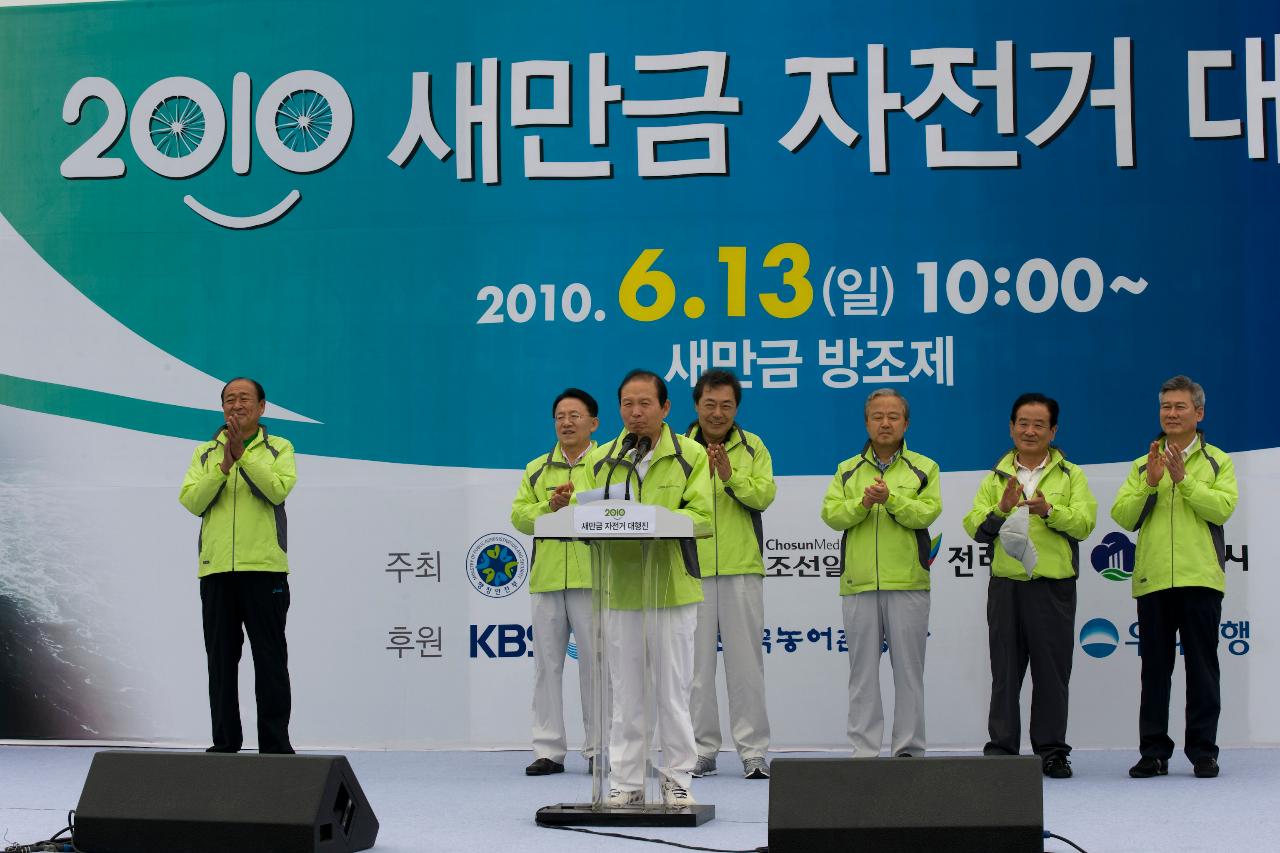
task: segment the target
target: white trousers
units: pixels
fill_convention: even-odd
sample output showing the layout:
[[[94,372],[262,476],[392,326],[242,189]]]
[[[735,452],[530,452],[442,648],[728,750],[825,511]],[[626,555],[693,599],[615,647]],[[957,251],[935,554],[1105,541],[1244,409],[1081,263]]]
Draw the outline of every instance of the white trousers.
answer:
[[[571,629],[577,647],[580,699],[585,737],[582,753],[583,757],[593,757],[599,736],[596,721],[593,677],[594,643],[591,620],[592,593],[588,588],[530,594],[531,603],[535,668],[533,699],[533,750],[535,759],[546,758],[562,764],[568,751],[563,702],[563,677],[568,639]]]
[[[613,717],[609,743],[610,787],[623,791],[641,791],[644,787],[646,733],[653,730],[654,719],[645,703],[646,676],[650,680],[661,753],[660,775],[688,789],[696,757],[689,704],[693,665],[693,646],[697,615],[696,603],[647,611],[610,610],[607,617],[608,661],[613,693]]]
[[[891,755],[923,756],[926,748],[924,688],[923,681],[930,602],[929,591],[870,591],[842,597],[842,609],[850,663],[848,733],[855,757],[874,757],[879,756],[883,737],[884,719],[880,683],[880,663],[882,642],[888,642],[894,684],[895,704],[891,741]]]
[[[770,734],[765,695],[762,635],[764,619],[763,575],[743,574],[704,578],[702,582],[704,600],[697,605],[698,616],[694,656],[694,674],[690,707],[698,755],[713,758],[721,748],[722,737],[716,687],[717,637],[722,644],[731,734],[741,759],[764,758],[769,746]]]

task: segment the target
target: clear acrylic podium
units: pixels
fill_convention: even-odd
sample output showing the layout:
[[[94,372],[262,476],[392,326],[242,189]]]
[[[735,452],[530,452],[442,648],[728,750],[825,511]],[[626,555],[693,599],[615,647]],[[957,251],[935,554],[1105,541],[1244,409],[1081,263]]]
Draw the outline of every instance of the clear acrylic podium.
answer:
[[[622,619],[640,620],[646,638],[658,627],[659,603],[665,600],[670,574],[666,567],[674,558],[683,570],[680,549],[694,550],[695,539],[711,536],[710,529],[683,515],[660,506],[620,500],[610,500],[570,506],[536,520],[534,540],[576,540],[590,544],[592,573],[593,707],[589,710],[598,720],[590,803],[561,803],[537,810],[538,824],[614,826],[698,826],[714,818],[714,805],[701,804],[676,808],[663,805],[659,764],[655,759],[655,702],[653,673],[668,662],[655,658],[648,642],[643,643],[643,699],[637,707],[619,708],[620,715],[638,715],[643,744],[643,804],[611,808],[607,803],[610,786],[610,738],[612,715],[608,648],[611,616],[620,624]]]

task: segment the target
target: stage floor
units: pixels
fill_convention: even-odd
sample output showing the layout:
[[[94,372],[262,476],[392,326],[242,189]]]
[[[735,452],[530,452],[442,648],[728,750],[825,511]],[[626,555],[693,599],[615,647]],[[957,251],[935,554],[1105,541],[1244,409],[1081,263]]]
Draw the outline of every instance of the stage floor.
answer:
[[[1235,749],[1221,753],[1222,776],[1212,781],[1193,778],[1190,765],[1180,754],[1171,761],[1169,777],[1132,781],[1126,772],[1137,756],[1129,751],[1077,751],[1072,757],[1076,777],[1069,780],[1044,780],[1045,829],[1068,838],[1089,853],[1171,853],[1175,851],[1274,851],[1280,846],[1280,749]],[[662,849],[630,840],[597,837],[535,826],[533,813],[543,805],[590,799],[590,781],[581,758],[571,755],[565,774],[531,779],[523,774],[530,752],[346,752],[382,826],[376,850],[392,853],[517,850],[523,853],[633,850],[638,853]],[[75,807],[95,747],[0,746],[0,850],[15,842],[29,843],[46,838],[64,826],[67,811]],[[720,775],[695,781],[693,793],[698,800],[716,805],[716,819],[700,828],[659,831],[622,831],[707,847],[747,850],[767,845],[768,782],[742,780],[736,755],[721,753]],[[1050,839],[1044,850],[1071,852],[1069,845]],[[811,753],[776,753],[772,757]]]

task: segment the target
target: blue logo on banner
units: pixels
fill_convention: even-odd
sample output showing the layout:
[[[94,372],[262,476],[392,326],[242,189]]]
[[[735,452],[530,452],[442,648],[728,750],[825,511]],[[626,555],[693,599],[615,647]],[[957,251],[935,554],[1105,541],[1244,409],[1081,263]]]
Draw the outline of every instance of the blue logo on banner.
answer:
[[[1082,649],[1090,656],[1096,658],[1104,658],[1112,654],[1117,648],[1119,644],[1119,636],[1116,626],[1108,620],[1100,618],[1095,618],[1085,623],[1080,630],[1079,637]]]
[[[518,624],[492,624],[484,626],[474,624],[470,625],[470,640],[469,657],[474,658],[520,658],[533,656],[532,627]]]
[[[1106,535],[1100,544],[1091,551],[1091,562],[1094,569],[1104,578],[1114,581],[1129,581],[1133,575],[1136,547],[1125,533],[1113,532]]]
[[[467,557],[467,573],[473,588],[487,597],[498,598],[509,596],[521,587],[528,573],[528,562],[524,548],[517,540],[505,534],[491,533],[475,541],[469,549]]]

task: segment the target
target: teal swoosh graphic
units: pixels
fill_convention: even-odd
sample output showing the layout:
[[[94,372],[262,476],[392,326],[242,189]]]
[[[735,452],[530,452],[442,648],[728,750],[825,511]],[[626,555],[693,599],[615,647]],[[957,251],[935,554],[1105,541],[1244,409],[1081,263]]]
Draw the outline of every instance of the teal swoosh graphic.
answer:
[[[0,405],[155,434],[199,441],[209,440],[221,422],[216,412],[158,403],[89,390],[0,374]],[[272,433],[279,432],[289,439],[299,452],[307,452],[308,439],[314,444],[323,426],[278,420],[264,417],[262,421]]]

